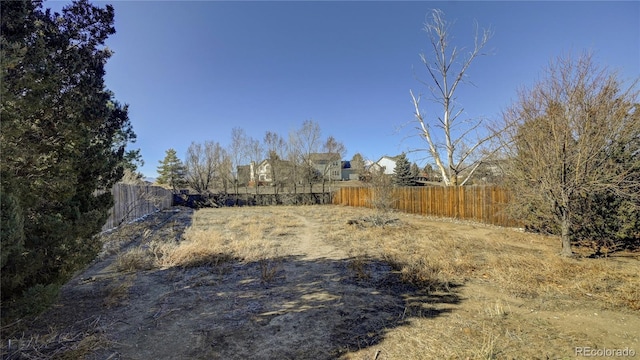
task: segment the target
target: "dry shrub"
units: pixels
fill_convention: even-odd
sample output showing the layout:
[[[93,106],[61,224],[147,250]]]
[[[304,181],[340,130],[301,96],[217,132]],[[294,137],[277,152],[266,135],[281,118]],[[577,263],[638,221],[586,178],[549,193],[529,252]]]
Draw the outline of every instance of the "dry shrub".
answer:
[[[115,260],[114,265],[117,271],[124,272],[130,272],[140,270],[148,270],[154,268],[154,260],[151,256],[150,252],[146,248],[135,247],[117,256]]]
[[[364,256],[357,256],[349,261],[348,267],[353,273],[356,279],[361,280],[367,280],[371,278],[371,270],[369,265],[370,263],[368,259]]]
[[[159,266],[164,267],[171,267],[175,266],[186,267],[191,267],[207,265],[215,265],[233,260],[234,254],[226,247],[218,234],[206,231],[189,228],[185,234],[185,240],[178,243],[154,243],[150,245],[153,253]]]
[[[278,274],[282,271],[282,263],[276,259],[269,259],[265,258],[258,261],[260,268],[261,281],[264,283],[269,283],[273,281],[278,278]]]

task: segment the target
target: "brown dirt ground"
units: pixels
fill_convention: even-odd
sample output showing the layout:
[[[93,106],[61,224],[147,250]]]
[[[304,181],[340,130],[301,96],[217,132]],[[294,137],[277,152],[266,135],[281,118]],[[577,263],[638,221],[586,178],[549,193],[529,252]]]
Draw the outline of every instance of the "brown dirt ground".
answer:
[[[486,311],[489,304],[501,304],[498,313],[508,312],[515,330],[521,320],[543,323],[549,334],[535,334],[553,343],[554,333],[572,337],[576,345],[597,343],[609,348],[631,347],[640,352],[640,317],[637,312],[602,310],[587,303],[547,304],[509,296],[489,283],[474,279],[459,288],[446,293],[429,292],[401,282],[398,274],[382,261],[374,261],[367,264],[370,277],[364,279],[354,276],[349,255],[321,237],[323,229],[314,210],[297,211],[293,206],[287,210],[302,226],[293,227],[287,234],[280,234],[280,256],[266,263],[234,261],[215,266],[157,269],[133,272],[119,272],[114,269],[115,255],[104,255],[64,286],[60,300],[52,309],[26,324],[23,333],[3,334],[14,339],[13,346],[28,335],[58,333],[59,341],[84,342],[87,350],[68,353],[66,358],[83,357],[89,359],[328,359],[343,358],[376,359],[406,358],[394,346],[402,348],[402,328],[420,326],[441,326],[461,324],[461,337],[478,335],[479,330],[463,324]],[[123,248],[138,246],[142,238],[151,232],[160,237],[180,239],[182,233],[191,223],[192,209],[181,208],[151,215],[141,223],[126,225],[109,236],[121,239]],[[441,231],[455,231],[478,238],[495,235],[495,228],[429,220],[427,225]],[[531,352],[542,358],[574,358],[573,349],[541,349]],[[3,357],[8,358],[37,358],[47,352],[23,352],[21,356],[9,349],[7,339],[3,339]],[[504,352],[494,358],[530,358]],[[265,266],[274,273],[270,281],[263,281]],[[412,354],[412,358],[433,358],[426,347],[423,355]],[[509,335],[515,337],[527,335],[525,331]],[[451,358],[458,358],[452,349]],[[409,342],[420,339],[404,339]]]

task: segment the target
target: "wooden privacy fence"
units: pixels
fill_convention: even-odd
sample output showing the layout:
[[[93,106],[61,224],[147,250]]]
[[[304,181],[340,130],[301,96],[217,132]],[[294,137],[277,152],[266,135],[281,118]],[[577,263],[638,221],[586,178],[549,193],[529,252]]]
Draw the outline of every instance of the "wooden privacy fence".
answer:
[[[478,186],[436,187],[411,187],[389,188],[384,190],[364,187],[346,187],[338,189],[333,197],[333,204],[361,207],[373,207],[375,194],[386,190],[385,198],[389,199],[387,204],[390,208],[410,213],[432,216],[471,220],[494,225],[510,227],[521,227],[521,223],[509,217],[506,210],[511,195],[505,189],[495,186]]]
[[[119,183],[112,188],[112,192],[114,199],[114,205],[110,211],[110,216],[103,227],[103,231],[116,227],[123,223],[128,222],[159,210],[171,207],[173,200],[173,195],[171,191],[157,186],[121,184]]]

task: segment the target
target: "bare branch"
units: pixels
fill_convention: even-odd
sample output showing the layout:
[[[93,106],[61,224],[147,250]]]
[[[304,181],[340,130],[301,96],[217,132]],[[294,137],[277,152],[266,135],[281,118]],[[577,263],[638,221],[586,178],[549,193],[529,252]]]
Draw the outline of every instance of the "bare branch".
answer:
[[[459,156],[457,148],[471,142],[467,137],[484,125],[482,121],[478,121],[470,127],[465,129],[461,135],[454,135],[454,129],[460,125],[459,117],[464,112],[463,108],[456,110],[455,105],[456,99],[455,94],[461,82],[464,82],[467,70],[475,59],[479,56],[484,55],[482,51],[491,37],[491,32],[485,29],[480,37],[477,26],[474,39],[474,47],[460,65],[458,59],[464,50],[455,46],[450,50],[449,37],[449,24],[444,18],[444,13],[440,10],[436,9],[431,12],[430,17],[423,29],[428,35],[433,55],[431,58],[422,53],[420,57],[434,86],[429,86],[434,101],[442,106],[442,116],[435,117],[437,121],[434,126],[442,131],[442,138],[444,138],[444,149],[447,160],[447,167],[442,163],[438,145],[434,142],[434,134],[419,109],[419,98],[415,97],[412,91],[410,92],[415,111],[414,116],[418,124],[418,130],[427,143],[429,153],[436,163],[446,185],[458,185],[458,178],[463,170],[471,168],[471,175],[477,168],[478,162],[464,163],[467,159],[476,154],[481,158],[479,151],[494,135],[490,135],[479,139]],[[468,173],[464,183],[471,177]]]

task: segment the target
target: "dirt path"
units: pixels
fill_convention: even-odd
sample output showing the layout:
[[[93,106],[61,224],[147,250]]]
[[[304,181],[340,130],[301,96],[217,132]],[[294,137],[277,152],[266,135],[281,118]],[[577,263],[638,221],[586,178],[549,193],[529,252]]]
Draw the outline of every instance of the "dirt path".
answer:
[[[291,254],[302,256],[301,259],[308,260],[326,259],[339,260],[343,260],[347,259],[347,254],[342,250],[323,241],[320,235],[323,230],[321,224],[314,220],[300,215],[295,216],[302,224],[302,230],[298,237],[297,241],[292,244]]]

